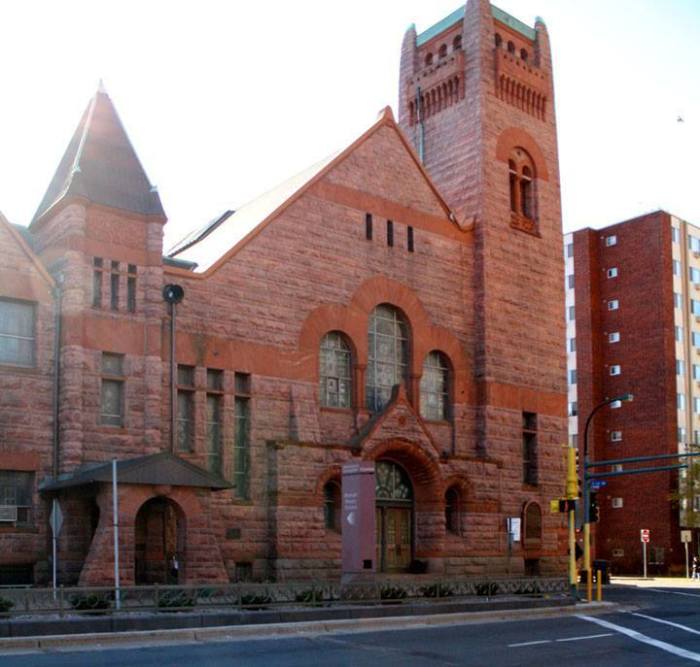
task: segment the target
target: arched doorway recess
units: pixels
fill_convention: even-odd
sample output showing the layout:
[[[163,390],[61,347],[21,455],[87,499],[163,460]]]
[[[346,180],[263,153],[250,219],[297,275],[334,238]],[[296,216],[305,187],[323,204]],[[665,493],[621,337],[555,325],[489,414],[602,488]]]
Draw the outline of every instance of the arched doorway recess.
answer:
[[[376,485],[376,537],[378,570],[386,572],[395,572],[407,570],[413,558],[414,495],[411,480],[404,469],[393,461],[381,460],[376,463],[375,473]]]
[[[156,497],[149,500],[143,504],[136,515],[135,528],[135,584],[177,584],[182,582],[184,578],[185,554],[185,517],[180,507],[170,499],[163,497]]]

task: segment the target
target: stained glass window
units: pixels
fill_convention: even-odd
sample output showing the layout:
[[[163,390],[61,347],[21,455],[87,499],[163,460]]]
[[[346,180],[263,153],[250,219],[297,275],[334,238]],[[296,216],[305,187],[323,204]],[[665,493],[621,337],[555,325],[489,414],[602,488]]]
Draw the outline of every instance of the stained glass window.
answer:
[[[407,322],[399,310],[388,304],[383,304],[376,307],[370,316],[368,336],[368,362],[366,380],[366,404],[369,411],[377,412],[384,408],[390,400],[393,387],[406,380],[408,369],[408,360],[409,338]]]
[[[392,501],[408,501],[412,500],[412,486],[409,478],[407,474],[401,467],[394,463],[389,461],[378,461],[375,467],[375,491],[377,500]]]
[[[352,361],[350,347],[340,332],[329,332],[323,339],[321,343],[320,356],[320,401],[322,406],[347,408],[351,407],[351,371]]]
[[[427,355],[423,365],[423,373],[420,385],[420,409],[422,417],[432,420],[446,420],[449,416],[449,367],[445,355],[438,351],[432,351]]]

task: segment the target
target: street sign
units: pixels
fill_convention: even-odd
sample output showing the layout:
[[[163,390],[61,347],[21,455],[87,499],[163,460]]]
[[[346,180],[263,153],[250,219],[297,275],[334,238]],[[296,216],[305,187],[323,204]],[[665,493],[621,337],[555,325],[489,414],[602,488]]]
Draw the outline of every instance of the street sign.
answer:
[[[607,486],[607,481],[605,480],[597,480],[595,479],[590,482],[590,487],[594,490],[598,490]]]
[[[52,531],[54,537],[58,537],[60,533],[63,523],[64,517],[58,500],[54,499],[50,516],[49,521]]]
[[[692,541],[692,531],[690,530],[681,530],[681,542],[684,543],[691,543]]]
[[[650,530],[648,529],[641,529],[640,532],[640,538],[641,542],[646,544],[650,542]]]
[[[520,542],[521,538],[521,517],[507,517],[507,531],[510,537],[511,542]]]

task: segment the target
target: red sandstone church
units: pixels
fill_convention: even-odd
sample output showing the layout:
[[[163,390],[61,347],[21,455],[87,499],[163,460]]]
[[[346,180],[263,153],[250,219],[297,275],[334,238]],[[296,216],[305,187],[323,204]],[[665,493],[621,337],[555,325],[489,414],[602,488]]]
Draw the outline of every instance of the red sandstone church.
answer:
[[[59,581],[89,585],[113,582],[111,460],[118,459],[121,584],[338,577],[341,571],[341,466],[356,461],[374,468],[376,527],[371,537],[377,572],[420,571],[449,574],[562,573],[565,557],[558,515],[549,515],[548,502],[562,493],[567,428],[560,197],[550,46],[545,24],[529,27],[483,0],[473,0],[420,35],[411,26],[402,45],[398,124],[389,109],[350,145],[259,198],[214,220],[164,253],[162,241],[166,216],[107,94],[99,90],[90,102],[29,227],[0,225],[0,583],[46,582],[51,568],[49,509],[57,498],[66,518],[58,545]],[[521,534],[509,539],[508,519],[521,519]]]

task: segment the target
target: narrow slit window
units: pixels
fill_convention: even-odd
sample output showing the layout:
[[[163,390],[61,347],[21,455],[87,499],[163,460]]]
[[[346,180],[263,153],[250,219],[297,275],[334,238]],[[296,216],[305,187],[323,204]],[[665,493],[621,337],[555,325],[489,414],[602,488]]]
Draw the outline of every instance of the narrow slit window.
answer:
[[[365,228],[366,240],[372,240],[373,236],[373,223],[372,214],[366,212],[365,221]]]
[[[414,253],[414,230],[412,226],[408,226],[407,231],[407,244],[408,252]]]
[[[392,248],[394,244],[394,236],[393,221],[387,219],[387,245]]]

